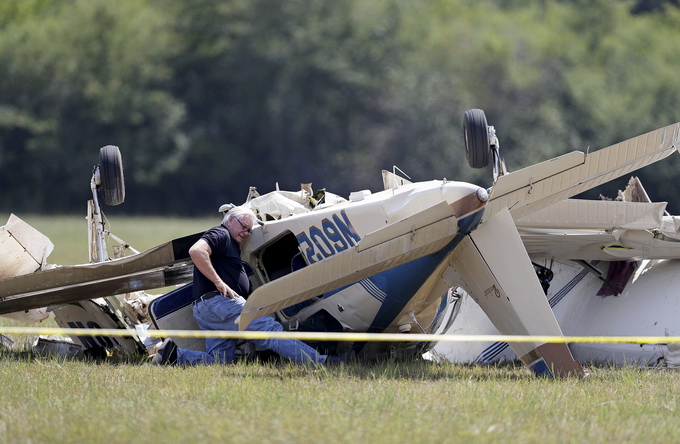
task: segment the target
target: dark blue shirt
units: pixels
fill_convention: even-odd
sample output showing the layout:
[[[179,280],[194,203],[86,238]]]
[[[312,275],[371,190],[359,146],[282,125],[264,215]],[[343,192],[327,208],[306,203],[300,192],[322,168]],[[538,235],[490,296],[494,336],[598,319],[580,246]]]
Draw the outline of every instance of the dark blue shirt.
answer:
[[[220,225],[207,231],[200,238],[207,242],[212,252],[210,259],[215,270],[222,280],[232,289],[242,296],[248,296],[250,289],[250,283],[246,272],[241,261],[239,244],[232,239],[226,227]],[[193,297],[197,298],[208,292],[216,290],[215,284],[208,279],[194,266],[193,285]]]

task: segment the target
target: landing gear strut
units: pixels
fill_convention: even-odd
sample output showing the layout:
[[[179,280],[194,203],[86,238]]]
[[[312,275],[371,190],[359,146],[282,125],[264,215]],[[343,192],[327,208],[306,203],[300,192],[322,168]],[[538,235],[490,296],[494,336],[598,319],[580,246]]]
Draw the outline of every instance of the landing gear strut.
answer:
[[[500,145],[495,130],[494,126],[488,125],[484,111],[480,109],[470,109],[465,112],[464,117],[464,134],[466,155],[469,165],[473,168],[485,168],[489,163],[492,158],[493,162],[493,167],[494,183],[500,175],[501,176],[507,173],[504,162],[499,153]]]

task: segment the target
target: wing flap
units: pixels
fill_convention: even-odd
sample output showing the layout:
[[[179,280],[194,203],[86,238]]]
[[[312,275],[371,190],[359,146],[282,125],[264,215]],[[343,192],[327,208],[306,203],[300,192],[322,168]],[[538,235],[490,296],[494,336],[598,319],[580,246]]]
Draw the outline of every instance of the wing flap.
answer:
[[[661,227],[666,203],[624,202],[614,201],[578,200],[568,199],[551,205],[528,215],[514,219],[518,229],[529,228],[558,228],[570,230],[576,229],[599,230],[630,229],[652,229]]]

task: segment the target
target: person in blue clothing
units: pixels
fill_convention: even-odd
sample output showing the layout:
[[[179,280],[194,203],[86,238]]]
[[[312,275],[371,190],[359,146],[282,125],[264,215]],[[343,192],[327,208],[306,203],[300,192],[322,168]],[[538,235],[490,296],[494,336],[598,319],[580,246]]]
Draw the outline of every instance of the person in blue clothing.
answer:
[[[250,291],[250,283],[240,256],[240,245],[251,233],[256,217],[252,210],[244,207],[235,207],[226,213],[222,222],[219,226],[210,229],[191,247],[189,252],[194,264],[193,289],[193,314],[201,330],[238,330],[238,326],[235,322],[240,315],[246,301],[243,296],[247,296]],[[224,364],[233,362],[236,348],[236,339],[206,338],[206,352],[178,348],[171,339],[165,339],[152,361],[155,365],[191,365],[220,363]],[[319,354],[315,349],[298,340],[265,339],[251,341],[258,345],[271,350],[297,363],[327,363],[331,363],[333,357]],[[253,320],[246,330],[257,331],[283,331],[282,325],[270,316],[264,316]]]

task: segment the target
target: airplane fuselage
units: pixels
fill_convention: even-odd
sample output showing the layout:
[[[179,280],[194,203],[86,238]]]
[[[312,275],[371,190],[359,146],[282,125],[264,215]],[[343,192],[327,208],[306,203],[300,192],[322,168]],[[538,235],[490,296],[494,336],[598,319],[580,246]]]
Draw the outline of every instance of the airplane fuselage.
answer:
[[[267,222],[253,230],[253,234],[242,246],[242,258],[253,270],[251,281],[254,289],[303,267],[326,260],[355,246],[367,235],[443,202],[450,205],[471,194],[478,193],[484,195],[485,189],[467,183],[436,180],[410,184],[372,194],[365,192],[353,200],[317,206],[309,212]],[[483,207],[457,220],[459,234],[444,248],[434,253],[376,274],[304,302],[277,312],[276,316],[288,330],[317,331],[337,331],[406,333],[415,332],[432,333],[443,322],[447,321],[443,315],[448,305],[448,290],[430,278],[446,256],[466,233],[474,229],[481,219]],[[382,354],[377,344],[370,344],[364,347],[366,355]],[[421,352],[435,344],[420,344],[413,352]]]

